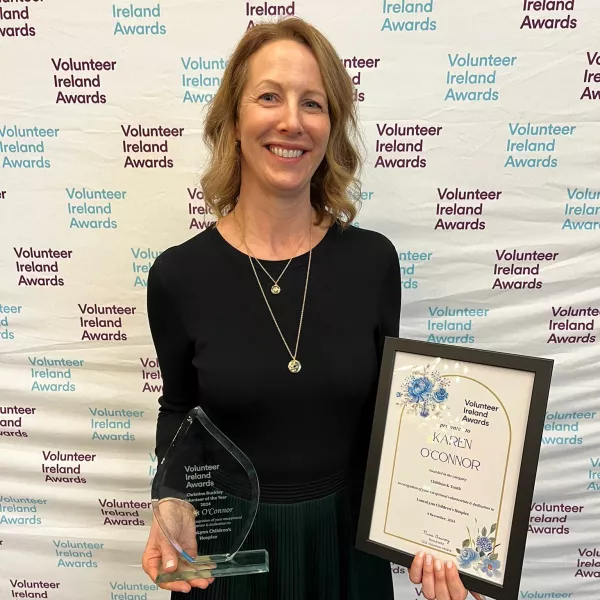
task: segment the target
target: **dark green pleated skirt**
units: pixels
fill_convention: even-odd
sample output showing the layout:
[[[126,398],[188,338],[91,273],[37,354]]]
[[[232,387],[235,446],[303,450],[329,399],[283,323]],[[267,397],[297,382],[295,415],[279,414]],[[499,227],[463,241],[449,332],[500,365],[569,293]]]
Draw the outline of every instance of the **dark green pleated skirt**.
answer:
[[[348,490],[344,488],[322,498],[293,503],[261,503],[254,525],[242,549],[265,549],[269,552],[270,573],[216,578],[206,591],[194,587],[190,593],[172,593],[173,600],[393,600],[394,596],[391,568],[389,562],[356,550],[354,546],[356,527],[356,510],[352,510],[351,499]]]

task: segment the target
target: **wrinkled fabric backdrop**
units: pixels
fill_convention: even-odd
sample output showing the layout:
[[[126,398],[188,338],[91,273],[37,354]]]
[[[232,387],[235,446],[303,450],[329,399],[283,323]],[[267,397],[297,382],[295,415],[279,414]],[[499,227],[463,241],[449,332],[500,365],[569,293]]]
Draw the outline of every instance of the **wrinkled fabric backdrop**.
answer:
[[[403,274],[402,336],[553,358],[556,362],[537,481],[520,597],[597,600],[600,571],[600,465],[598,344],[600,317],[600,4],[596,1],[463,0],[418,2],[296,0],[289,5],[249,1],[77,2],[73,0],[4,1],[0,2],[0,552],[0,598],[154,600],[168,595],[149,582],[139,565],[150,522],[149,485],[155,468],[154,433],[161,379],[147,324],[145,305],[147,270],[161,251],[203,231],[213,220],[197,181],[206,154],[200,137],[205,105],[219,85],[230,52],[246,28],[279,12],[307,17],[332,40],[354,81],[368,159],[363,178],[363,206],[355,226],[379,230],[395,242]],[[421,591],[393,564],[398,599],[418,599]],[[106,307],[117,308],[113,327],[98,327]]]

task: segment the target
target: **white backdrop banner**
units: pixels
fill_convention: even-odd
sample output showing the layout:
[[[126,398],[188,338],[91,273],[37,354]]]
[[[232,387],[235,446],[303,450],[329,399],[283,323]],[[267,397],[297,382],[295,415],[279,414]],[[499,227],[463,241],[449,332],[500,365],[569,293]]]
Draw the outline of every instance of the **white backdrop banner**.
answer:
[[[259,21],[281,15],[299,15],[314,23],[332,40],[353,80],[369,154],[357,226],[382,231],[397,247],[404,287],[401,333],[405,337],[554,358],[556,363],[529,531],[520,598],[597,600],[600,581],[600,375],[598,371],[600,316],[600,4],[597,0],[422,0],[297,1],[281,3],[237,0],[136,2],[56,0],[0,0],[0,598],[46,598],[53,600],[156,600],[169,596],[150,582],[139,565],[151,518],[149,485],[155,469],[154,436],[161,376],[149,333],[145,309],[147,273],[154,259],[166,248],[198,234],[214,221],[197,181],[206,155],[201,138],[204,109],[219,85],[229,56],[242,33]],[[419,600],[421,589],[411,584],[404,569],[392,564],[398,600]]]

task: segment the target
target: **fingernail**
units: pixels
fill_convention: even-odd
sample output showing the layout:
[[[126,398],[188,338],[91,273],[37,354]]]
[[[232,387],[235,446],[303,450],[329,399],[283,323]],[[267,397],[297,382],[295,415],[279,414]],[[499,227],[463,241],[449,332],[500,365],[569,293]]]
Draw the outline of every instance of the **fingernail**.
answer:
[[[424,553],[423,551],[420,551],[417,556],[419,556],[417,557],[421,559],[422,557],[423,559]]]
[[[442,564],[440,560],[436,560],[435,563],[435,567],[437,571],[441,570],[442,566]]]
[[[453,563],[451,561],[447,561],[446,563],[446,567],[449,569],[452,569],[453,567]]]
[[[431,555],[428,554],[426,557],[426,565],[429,566],[432,564],[432,559]]]
[[[165,565],[167,567],[165,568],[170,568],[174,566],[175,565],[175,561],[171,559],[172,560],[168,560]]]

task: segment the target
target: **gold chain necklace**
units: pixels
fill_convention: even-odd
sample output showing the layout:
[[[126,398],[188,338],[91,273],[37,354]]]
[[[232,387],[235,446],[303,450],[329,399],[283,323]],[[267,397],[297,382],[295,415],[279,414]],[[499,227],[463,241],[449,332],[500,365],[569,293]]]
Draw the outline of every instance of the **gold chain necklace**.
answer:
[[[303,297],[301,312],[295,349],[294,353],[292,353],[284,337],[275,317],[262,286],[252,260],[252,256],[248,256],[249,260],[257,282],[262,295],[273,320],[283,342],[291,358],[288,364],[288,368],[291,373],[298,373],[301,369],[301,363],[297,360],[297,356],[302,325],[305,307],[308,284],[311,266],[312,250],[312,223],[309,232],[309,255],[307,271]],[[234,208],[233,215],[236,221]]]
[[[233,216],[244,245],[249,254],[252,256],[273,283],[271,290],[271,294],[278,295],[282,290],[279,284],[279,281],[297,254],[304,241],[304,237],[301,241],[295,253],[288,261],[278,278],[275,280],[258,259],[254,255],[249,248],[245,240],[245,237],[240,226],[235,213],[235,209],[233,210]]]

